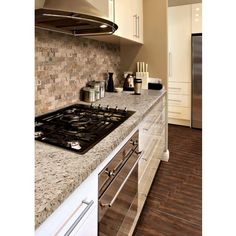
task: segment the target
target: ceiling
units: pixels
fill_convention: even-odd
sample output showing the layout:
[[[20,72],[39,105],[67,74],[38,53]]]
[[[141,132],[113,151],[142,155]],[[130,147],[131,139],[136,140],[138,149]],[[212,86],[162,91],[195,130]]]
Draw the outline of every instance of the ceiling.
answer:
[[[201,0],[168,0],[168,5],[169,7],[172,6],[184,5],[189,4],[201,3],[203,1]]]

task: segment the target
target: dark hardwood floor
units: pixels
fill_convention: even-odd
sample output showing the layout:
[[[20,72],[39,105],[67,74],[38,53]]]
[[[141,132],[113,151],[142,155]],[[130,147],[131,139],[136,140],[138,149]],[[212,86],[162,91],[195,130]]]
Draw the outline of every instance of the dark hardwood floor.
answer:
[[[169,125],[169,145],[170,157],[169,162],[162,162],[155,177],[146,202],[139,220],[133,235],[136,236],[147,236],[151,235],[160,236],[198,236],[202,235],[202,152],[202,131],[181,126]]]

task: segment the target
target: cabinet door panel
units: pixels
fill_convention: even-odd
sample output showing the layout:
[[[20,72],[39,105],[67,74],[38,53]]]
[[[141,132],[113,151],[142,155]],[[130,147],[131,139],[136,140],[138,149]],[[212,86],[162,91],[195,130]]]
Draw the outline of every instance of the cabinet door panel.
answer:
[[[200,3],[196,4],[192,4],[192,33],[202,33],[202,4]]]
[[[184,6],[170,7],[168,8],[169,30],[169,37],[168,35],[169,43],[169,81],[182,82],[191,82],[191,23],[192,25],[191,18],[191,5],[182,5]]]
[[[115,22],[118,26],[118,30],[115,33],[115,35],[134,41],[142,43],[143,41],[143,4],[142,0],[125,0],[127,1],[119,0],[115,0]]]
[[[139,13],[137,13],[139,17],[139,23],[138,21],[139,29],[139,42],[142,43],[143,43],[143,0],[138,0],[138,10],[137,12]]]
[[[172,94],[169,93],[168,100],[168,104],[171,106],[177,106],[190,107],[191,105],[191,103],[190,96],[186,95]]]
[[[95,225],[94,222],[97,222],[97,215],[95,210],[93,210],[93,211],[89,216],[89,217],[83,225],[81,225],[81,227],[75,230],[71,236],[96,236],[98,231],[98,224]]]
[[[190,108],[182,107],[172,106],[168,106],[168,117],[170,118],[181,119],[186,120],[190,120]]]
[[[118,30],[114,34],[128,39],[132,39],[133,37],[133,25],[132,6],[132,1],[130,0],[125,1],[121,0],[115,0],[115,22],[118,26]]]
[[[169,82],[168,85],[168,90],[169,94],[175,94],[190,95],[191,93],[191,83],[181,83]]]
[[[133,20],[133,35],[132,37],[134,41],[138,42],[143,43],[143,1],[141,0],[131,0],[132,4],[132,16],[134,17]]]

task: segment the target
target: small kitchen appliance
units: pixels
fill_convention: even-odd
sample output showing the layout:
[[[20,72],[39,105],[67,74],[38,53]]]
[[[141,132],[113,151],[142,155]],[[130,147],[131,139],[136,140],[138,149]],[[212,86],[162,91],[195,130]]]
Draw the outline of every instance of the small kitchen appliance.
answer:
[[[126,91],[134,91],[134,80],[135,76],[132,74],[127,74],[127,77],[126,75],[123,87],[123,90]]]

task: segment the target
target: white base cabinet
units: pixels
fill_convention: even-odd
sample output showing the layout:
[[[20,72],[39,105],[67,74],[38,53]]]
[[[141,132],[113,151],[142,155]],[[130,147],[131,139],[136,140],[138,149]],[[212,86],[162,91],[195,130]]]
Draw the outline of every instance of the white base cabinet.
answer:
[[[98,195],[98,173],[94,172],[64,201],[42,225],[40,225],[35,234],[37,236],[63,236],[67,235],[80,236],[82,235],[95,236],[97,231],[97,215],[98,207],[97,203]]]
[[[157,159],[162,160],[163,154],[167,149],[167,129],[166,108],[165,103],[166,95],[161,98],[161,99],[152,109],[147,115],[141,123],[139,128],[140,130],[139,134],[140,150],[144,152],[140,160],[139,165],[139,183],[146,183],[145,179],[142,179],[145,174],[148,165],[153,159]]]
[[[85,223],[81,225],[78,229],[74,231],[74,233],[69,236],[96,236],[98,232],[97,221],[97,212],[93,210],[87,219]],[[96,221],[96,225],[94,224]]]
[[[136,217],[133,223],[131,230],[128,235],[132,235],[138,220],[141,213],[149,191],[157,170],[161,161],[169,159],[169,153],[167,147],[167,122],[166,99],[166,95],[164,95],[157,104],[154,105],[154,106],[141,123],[139,127],[139,139],[140,145],[139,149],[143,152],[142,156],[139,162],[138,177],[138,208]]]

